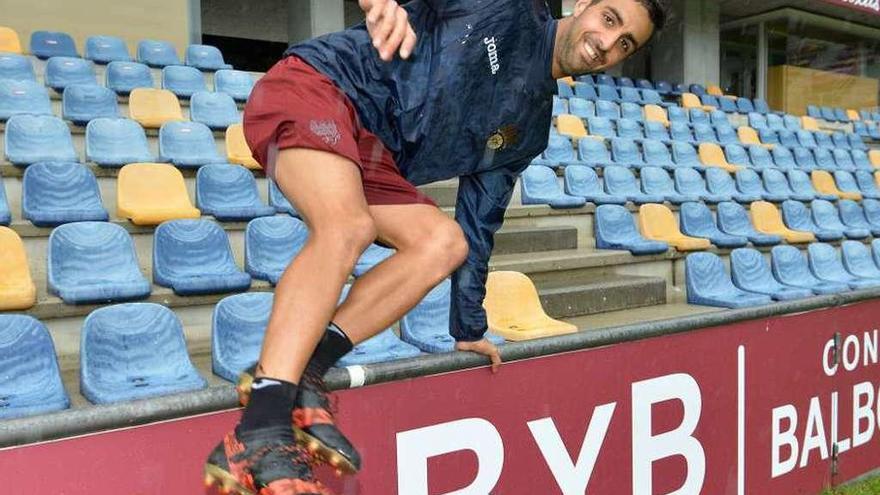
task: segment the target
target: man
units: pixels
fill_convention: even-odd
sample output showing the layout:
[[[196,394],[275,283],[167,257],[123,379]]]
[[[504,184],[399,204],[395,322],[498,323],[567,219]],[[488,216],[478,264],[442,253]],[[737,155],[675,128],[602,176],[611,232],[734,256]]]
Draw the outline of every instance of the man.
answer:
[[[320,379],[328,369],[354,346],[388,327],[418,303],[427,292],[452,273],[451,334],[457,341],[456,349],[487,355],[495,372],[501,362],[498,349],[483,337],[488,325],[482,308],[489,255],[519,173],[546,147],[557,77],[601,71],[620,62],[645,45],[666,20],[661,0],[577,0],[572,17],[553,21],[543,0],[414,0],[401,7],[394,0],[359,0],[367,21],[350,29],[297,44],[258,82],[245,109],[244,131],[255,157],[301,214],[310,231],[309,240],[279,281],[260,359],[254,374],[245,373],[238,389],[247,405],[240,423],[211,454],[206,465],[207,479],[242,494],[276,495],[329,493],[312,475],[311,462],[327,462],[341,472],[354,473],[361,467],[357,451],[334,425]],[[361,252],[374,241],[393,247],[396,253],[356,280],[345,302],[337,308],[339,294]],[[455,222],[450,219],[413,185],[459,177]]]

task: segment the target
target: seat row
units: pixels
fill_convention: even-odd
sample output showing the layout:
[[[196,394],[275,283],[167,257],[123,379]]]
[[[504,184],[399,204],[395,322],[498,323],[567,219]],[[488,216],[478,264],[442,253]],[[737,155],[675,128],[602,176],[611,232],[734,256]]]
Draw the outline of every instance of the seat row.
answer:
[[[793,246],[776,246],[771,251],[769,264],[760,252],[746,248],[735,249],[730,256],[730,274],[726,269],[720,257],[711,253],[694,253],[687,256],[685,267],[688,302],[692,304],[737,308],[769,304],[773,301],[782,301],[862,289],[880,287],[880,245],[876,239],[870,249],[858,241],[843,241],[840,252],[832,246],[824,243],[813,243],[808,246],[806,256]]]
[[[186,65],[206,70],[232,69],[231,65],[225,63],[221,51],[214,46],[199,44],[190,44],[186,49],[184,63],[180,60],[175,47],[170,42],[158,40],[141,40],[137,47],[137,61],[156,67],[163,67],[167,65]],[[30,53],[41,59],[47,59],[58,56],[71,57],[79,57],[75,41],[67,32],[35,31],[30,36]],[[105,64],[115,61],[133,61],[126,44],[120,37],[101,35],[96,35],[86,38],[84,57],[97,63]],[[0,51],[18,54],[24,53],[17,33],[11,28],[0,26]]]
[[[652,89],[620,88],[620,90],[614,87],[605,85],[595,86],[577,82],[572,85],[559,81],[557,85],[557,96],[561,99],[568,99],[576,97],[597,103],[601,101],[617,103],[652,104],[663,106],[673,105],[674,103],[666,102],[658,92]]]
[[[876,122],[853,122],[853,132],[858,135],[864,138],[869,138],[873,140],[880,140],[880,123]]]
[[[821,119],[830,122],[839,122],[848,123],[857,120],[861,120],[861,117],[856,110],[839,108],[825,107],[826,106],[820,107],[813,105],[807,105],[807,115],[816,119]]]
[[[696,84],[687,85],[679,83],[672,84],[666,81],[660,80],[653,82],[647,79],[639,79],[634,82],[631,78],[625,77],[615,77],[605,74],[600,74],[594,75],[586,74],[570,80],[566,78],[562,80],[570,85],[576,82],[592,85],[616,86],[619,88],[633,88],[657,90],[660,94],[678,96],[686,92],[692,93],[698,96],[708,94],[719,97],[725,96],[723,91],[718,85],[711,85],[707,87],[700,84]]]
[[[822,131],[811,131],[803,129],[797,131],[762,129],[757,131],[761,144],[776,145],[780,144],[792,148],[798,147],[817,148],[830,148],[849,149],[868,150],[869,148],[860,136],[854,133],[835,132],[830,134]]]

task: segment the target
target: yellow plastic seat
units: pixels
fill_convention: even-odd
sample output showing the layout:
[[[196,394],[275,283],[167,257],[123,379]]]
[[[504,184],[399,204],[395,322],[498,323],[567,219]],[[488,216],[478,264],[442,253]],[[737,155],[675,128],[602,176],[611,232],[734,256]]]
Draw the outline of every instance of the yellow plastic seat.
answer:
[[[811,232],[801,231],[789,229],[784,223],[778,209],[772,203],[765,201],[756,201],[751,203],[750,210],[752,222],[756,230],[763,233],[782,236],[789,243],[807,243],[816,241],[815,235]]]
[[[22,49],[19,37],[16,31],[11,28],[3,26],[0,26],[0,52],[8,52],[18,54],[22,54]]]
[[[820,130],[818,123],[815,118],[808,116],[802,116],[801,119],[802,129],[807,130],[815,132]]]
[[[669,208],[661,204],[644,204],[639,207],[639,227],[643,236],[651,240],[663,241],[669,244],[679,251],[690,251],[706,249],[712,246],[708,239],[692,237],[682,234],[674,215]]]
[[[874,175],[875,184],[879,187],[880,187],[880,171],[875,171],[873,175]]]
[[[714,106],[708,105],[703,105],[699,98],[695,94],[691,93],[683,93],[681,96],[681,106],[687,109],[696,108],[701,109],[705,111],[712,111],[717,109]]]
[[[722,97],[725,96],[721,88],[717,85],[708,85],[706,89],[706,92],[711,95],[718,97]]]
[[[880,150],[870,150],[868,153],[869,159],[872,166],[876,168],[880,168]]]
[[[170,121],[181,121],[186,120],[183,116],[178,98],[170,91],[162,89],[142,88],[137,88],[131,91],[129,98],[129,105],[130,117],[146,128],[159,128],[163,124]]]
[[[16,232],[6,227],[0,227],[0,311],[23,310],[30,308],[36,303],[36,288],[32,280],[29,270],[29,266],[23,242]]]
[[[761,142],[758,133],[752,128],[748,126],[740,126],[737,130],[737,134],[740,141],[743,145],[759,145],[768,149],[772,149],[774,145],[770,144],[765,144]]]
[[[733,173],[744,167],[736,164],[730,164],[727,160],[721,147],[714,143],[704,143],[699,144],[698,150],[700,159],[703,164],[708,167],[715,167],[723,169],[729,172]]]
[[[861,119],[859,112],[853,109],[847,109],[846,112],[847,115],[851,121],[860,121]]]
[[[202,213],[191,204],[182,173],[171,165],[155,163],[136,163],[124,166],[119,172],[117,183],[117,215],[121,218],[128,218],[136,225],[157,225],[163,221],[175,219],[199,219]]]
[[[557,129],[560,134],[575,140],[589,136],[582,120],[577,116],[569,114],[563,114],[558,116],[557,117]]]
[[[564,82],[570,86],[574,86],[575,82],[574,78],[571,76],[567,76],[559,79],[557,80],[560,81]]]
[[[578,330],[576,326],[552,318],[546,314],[541,304],[537,290],[531,280],[524,274],[512,271],[497,271],[489,273],[486,285],[486,295],[483,305],[486,310],[489,330],[511,341],[519,341],[552,336],[574,333]]]
[[[668,127],[670,124],[667,113],[665,109],[657,105],[652,104],[644,105],[644,112],[646,121],[654,121],[659,122],[663,124]]]
[[[227,156],[230,163],[241,164],[247,168],[257,170],[261,169],[260,165],[254,158],[244,136],[242,124],[238,123],[229,126],[226,131],[225,138],[225,144]]]
[[[821,194],[830,194],[842,199],[851,199],[859,202],[862,198],[862,195],[857,192],[846,192],[842,191],[838,188],[834,179],[830,172],[822,170],[816,170],[811,173],[811,177],[814,188]]]

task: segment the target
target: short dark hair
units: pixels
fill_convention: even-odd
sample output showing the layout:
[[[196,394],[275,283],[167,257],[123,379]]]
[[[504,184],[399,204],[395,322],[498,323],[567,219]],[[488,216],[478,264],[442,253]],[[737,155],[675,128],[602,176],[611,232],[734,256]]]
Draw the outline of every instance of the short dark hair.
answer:
[[[664,0],[635,0],[645,7],[653,24],[655,33],[662,30],[666,24],[668,16],[668,3]]]

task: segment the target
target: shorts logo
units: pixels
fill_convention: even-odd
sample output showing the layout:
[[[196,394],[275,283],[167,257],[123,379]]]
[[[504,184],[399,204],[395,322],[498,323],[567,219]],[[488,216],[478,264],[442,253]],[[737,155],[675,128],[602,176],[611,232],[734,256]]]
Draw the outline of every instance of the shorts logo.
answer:
[[[313,119],[310,123],[310,128],[311,132],[318,136],[327,144],[332,146],[337,144],[341,137],[340,133],[335,122],[331,120],[319,121]]]

